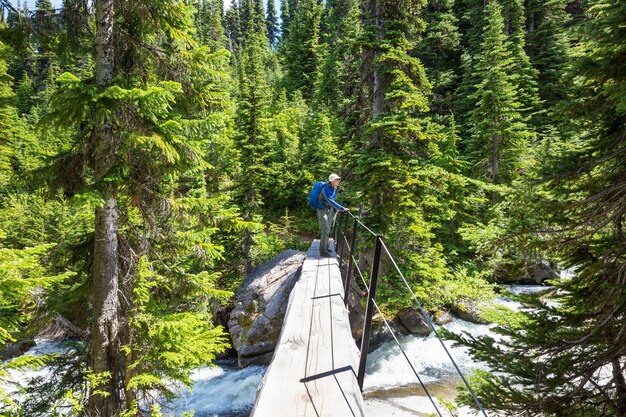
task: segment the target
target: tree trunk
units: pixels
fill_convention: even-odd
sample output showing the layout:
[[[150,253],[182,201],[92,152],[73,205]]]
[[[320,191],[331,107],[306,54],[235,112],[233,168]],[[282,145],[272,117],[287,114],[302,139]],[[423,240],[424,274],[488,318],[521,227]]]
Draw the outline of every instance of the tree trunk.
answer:
[[[115,186],[109,182],[102,191],[105,205],[95,210],[95,239],[93,277],[93,311],[90,356],[91,368],[96,375],[108,375],[100,385],[91,387],[88,406],[90,416],[109,417],[118,416],[121,410],[120,385],[119,380],[120,368],[118,306],[118,212]],[[99,86],[106,86],[112,81],[114,68],[113,53],[113,0],[95,0],[96,18],[96,52],[95,73],[96,81]],[[96,127],[92,139],[95,145],[94,164],[95,177],[99,180],[106,175],[113,163],[115,152],[115,141],[111,126],[105,123]]]
[[[617,400],[616,408],[618,411],[618,415],[622,416],[626,416],[626,381],[624,377],[622,362],[618,359],[613,359],[611,364],[613,369],[613,376],[615,383],[616,393],[615,397]]]
[[[381,64],[376,61],[380,54],[380,50],[375,50],[373,58],[373,79],[372,102],[372,120],[376,120],[383,111],[384,111],[385,91],[386,86],[384,84],[383,75],[381,72]],[[374,0],[372,10],[376,32],[376,39],[380,42],[382,42],[384,28],[380,0]],[[371,140],[374,146],[381,146],[381,141],[380,134],[377,130],[372,136]]]

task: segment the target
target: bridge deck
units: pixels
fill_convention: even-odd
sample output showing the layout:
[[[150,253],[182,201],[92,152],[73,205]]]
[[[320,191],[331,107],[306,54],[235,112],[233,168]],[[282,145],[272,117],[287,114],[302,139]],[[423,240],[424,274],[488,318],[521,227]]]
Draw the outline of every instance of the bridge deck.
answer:
[[[281,334],[272,361],[257,393],[257,399],[251,416],[255,417],[354,416],[364,416],[363,400],[356,378],[359,352],[351,335],[348,313],[343,304],[343,287],[337,259],[333,258],[320,258],[316,239],[309,250],[307,258],[303,265],[301,277],[291,292]]]

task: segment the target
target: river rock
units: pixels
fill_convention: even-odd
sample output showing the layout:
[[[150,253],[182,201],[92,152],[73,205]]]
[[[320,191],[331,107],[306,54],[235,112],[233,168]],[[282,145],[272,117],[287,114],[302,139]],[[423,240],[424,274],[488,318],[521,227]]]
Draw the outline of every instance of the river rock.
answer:
[[[434,313],[433,320],[433,322],[437,325],[441,326],[451,322],[453,318],[448,312],[441,310],[439,310]]]
[[[498,279],[503,282],[508,283],[517,283],[535,285],[539,285],[543,283],[547,280],[553,280],[559,278],[559,272],[556,265],[546,260],[538,260],[533,262],[522,262],[516,263],[510,266],[505,270],[498,274]]]
[[[424,317],[420,311],[413,308],[408,308],[397,313],[397,319],[411,334],[418,335],[426,336],[430,334],[432,330],[431,329]]]
[[[35,346],[37,344],[32,340],[27,340],[9,344],[5,350],[0,353],[0,357],[2,360],[6,360],[14,358],[22,355],[30,349],[30,348]]]
[[[306,253],[294,250],[285,250],[268,262],[254,269],[249,273],[236,293],[236,301],[235,308],[231,311],[228,324],[233,346],[237,352],[239,364],[242,367],[255,364],[269,364],[271,360],[281,329],[290,293],[300,276],[302,265],[306,257]]]
[[[464,302],[459,302],[451,307],[451,311],[454,315],[463,320],[474,323],[479,324],[486,324],[489,322],[481,317],[481,310],[485,305],[481,303],[479,304],[472,304]]]

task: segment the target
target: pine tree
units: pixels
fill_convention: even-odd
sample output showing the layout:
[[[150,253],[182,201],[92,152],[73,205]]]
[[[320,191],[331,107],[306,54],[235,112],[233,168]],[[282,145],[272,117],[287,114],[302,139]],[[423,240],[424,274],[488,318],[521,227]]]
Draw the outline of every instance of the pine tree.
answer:
[[[320,69],[319,83],[316,87],[316,102],[324,105],[330,113],[338,116],[345,124],[347,129],[351,130],[356,127],[360,111],[356,104],[360,93],[359,88],[359,76],[361,51],[359,41],[362,31],[360,4],[359,0],[341,0],[326,3],[325,22],[326,32],[324,38],[324,42],[328,51]]]
[[[283,83],[290,97],[296,91],[300,91],[305,99],[309,101],[313,98],[314,86],[316,85],[321,58],[320,53],[320,27],[322,8],[317,0],[302,0],[298,5],[292,21],[290,22],[288,32],[284,40],[282,55],[283,55],[283,64],[285,73]]]
[[[278,19],[274,0],[268,0],[267,6],[266,27],[266,31],[269,43],[271,47],[276,48],[279,37]]]
[[[225,27],[228,40],[228,47],[231,53],[237,52],[243,41],[242,17],[240,12],[240,8],[237,3],[233,3],[229,9],[225,13]]]
[[[103,204],[95,210],[95,233],[93,291],[93,313],[90,346],[90,367],[96,376],[105,377],[102,386],[94,386],[89,397],[89,411],[105,416],[111,416],[119,414],[123,407],[119,389],[122,366],[118,353],[121,347],[119,335],[120,327],[118,289],[119,285],[118,252],[118,184],[109,180],[104,186],[102,192]],[[109,87],[114,77],[114,2],[110,0],[99,0],[95,2],[96,34],[95,42],[96,54],[94,73],[96,85],[103,89]],[[94,127],[94,155],[93,170],[96,181],[102,181],[110,171],[115,161],[116,140],[108,117]],[[100,391],[108,395],[99,394]]]
[[[36,36],[36,46],[38,61],[38,73],[42,79],[37,84],[42,84],[49,76],[48,72],[53,58],[53,52],[56,47],[58,31],[58,27],[56,21],[56,12],[53,8],[50,0],[36,0],[35,4],[36,8],[33,20],[33,25]]]
[[[369,122],[363,135],[352,142],[357,154],[355,172],[355,188],[359,190],[358,201],[365,201],[371,211],[368,221],[378,232],[384,234],[395,255],[403,259],[404,270],[414,285],[420,287],[420,295],[425,295],[434,305],[438,284],[446,272],[441,246],[434,241],[438,204],[435,196],[438,183],[435,179],[439,174],[430,159],[437,153],[435,142],[440,134],[426,117],[430,87],[422,63],[408,52],[419,33],[412,30],[423,27],[418,15],[424,4],[417,1],[381,2],[372,0],[364,3],[366,13],[364,67],[369,70],[361,81],[368,83],[369,107],[367,111]],[[398,305],[409,301],[399,294],[393,302]]]
[[[540,82],[538,86],[540,97],[545,103],[545,107],[549,115],[548,122],[552,123],[555,118],[552,111],[560,100],[565,98],[568,86],[564,85],[560,79],[571,56],[568,34],[565,28],[571,23],[571,17],[566,10],[567,2],[560,0],[536,0],[529,3],[529,24],[528,43],[529,55],[533,66],[537,69]]]
[[[20,122],[16,111],[13,105],[15,94],[12,89],[13,79],[7,72],[6,56],[9,48],[0,41],[0,132],[2,133],[0,137],[0,186],[6,187],[12,175],[13,170],[11,165],[13,153],[14,144],[16,137],[16,128]]]
[[[576,59],[568,70],[566,80],[574,89],[563,109],[563,120],[570,137],[553,149],[553,157],[543,165],[543,181],[530,184],[532,191],[523,202],[526,208],[524,216],[538,219],[536,227],[516,228],[510,239],[517,245],[527,244],[530,249],[550,251],[563,269],[569,269],[574,276],[556,281],[556,290],[549,302],[536,297],[524,298],[530,309],[520,312],[517,323],[504,323],[497,332],[507,337],[497,340],[485,337],[468,339],[472,352],[499,372],[479,374],[481,386],[477,394],[488,402],[488,406],[506,413],[533,416],[621,416],[626,414],[626,387],[624,369],[626,306],[624,290],[626,257],[624,186],[626,175],[626,103],[625,99],[626,77],[622,56],[626,53],[626,34],[623,29],[626,13],[623,2],[616,0],[600,0],[586,11],[586,20],[577,32]]]
[[[453,8],[456,2],[452,0],[429,0],[423,13],[423,17],[426,27],[424,35],[420,40],[416,48],[417,53],[428,71],[429,78],[433,85],[433,91],[430,111],[446,117],[454,105],[452,96],[460,78],[458,71],[460,60],[460,53],[461,34],[459,30],[459,19],[455,16]]]
[[[462,238],[460,230],[466,226],[476,224],[477,213],[483,202],[481,197],[482,185],[477,181],[471,179],[464,174],[468,171],[468,162],[463,159],[460,149],[461,138],[453,114],[449,119],[449,127],[445,133],[445,140],[439,141],[440,153],[433,159],[436,166],[442,168],[441,175],[444,181],[445,187],[440,198],[442,202],[441,217],[437,233],[438,239],[444,246],[446,256],[450,264],[455,266],[466,261],[471,254],[467,244]]]
[[[520,113],[527,118],[529,127],[540,127],[541,121],[536,117],[541,107],[537,83],[539,73],[533,66],[526,52],[526,16],[524,2],[520,0],[507,0],[502,2],[503,8],[503,15],[507,17],[505,24],[506,31],[511,51],[512,64],[511,71],[511,75],[516,77],[516,82],[518,93],[518,100],[521,105]]]
[[[492,0],[486,7],[487,23],[481,48],[474,65],[475,76],[479,82],[475,86],[475,92],[471,95],[476,107],[468,113],[471,137],[467,144],[467,151],[475,165],[475,170],[478,175],[494,183],[506,183],[517,177],[524,166],[528,147],[533,136],[526,125],[524,117],[520,114],[521,108],[518,97],[518,87],[515,77],[511,76],[513,61],[506,38],[500,4]]]
[[[120,3],[105,0],[94,3],[96,10],[95,67],[92,79],[82,80],[67,72],[59,78],[60,90],[52,97],[51,110],[44,121],[49,127],[69,132],[73,142],[47,172],[57,176],[49,179],[71,196],[80,193],[95,209],[95,247],[93,253],[93,313],[90,352],[91,381],[88,402],[91,412],[114,416],[126,411],[143,414],[153,401],[144,401],[148,393],[171,398],[171,384],[162,384],[161,379],[189,384],[191,369],[211,362],[216,352],[224,348],[221,329],[211,326],[209,299],[222,299],[230,294],[213,290],[218,274],[211,270],[223,247],[212,242],[216,226],[222,221],[231,222],[230,228],[238,231],[236,210],[224,208],[227,198],[209,198],[204,170],[209,167],[204,157],[208,145],[206,140],[223,121],[220,114],[228,107],[226,67],[229,55],[223,48],[200,46],[193,41],[193,9],[182,2]],[[193,350],[186,346],[185,337],[195,340]],[[63,175],[71,168],[74,176]]]
[[[261,191],[270,181],[267,166],[271,141],[268,124],[270,91],[267,82],[266,64],[268,48],[268,42],[265,33],[265,25],[263,15],[259,16],[254,1],[244,2],[244,15],[248,15],[248,21],[244,22],[249,29],[245,34],[242,50],[238,59],[239,92],[237,113],[238,129],[236,136],[236,142],[240,153],[241,165],[246,168],[242,171],[239,183],[241,204],[243,208],[243,216],[246,221],[252,221],[259,212],[259,207],[263,204]],[[252,231],[246,231],[244,238],[243,247],[246,265],[244,270],[249,271],[252,266],[252,256],[253,236]]]
[[[283,41],[287,34],[289,29],[289,25],[291,21],[291,16],[290,18],[291,12],[289,6],[289,0],[280,0],[281,24],[281,38]]]
[[[459,48],[461,54],[458,58],[458,62],[461,73],[456,75],[460,77],[458,86],[453,96],[452,103],[452,111],[456,116],[459,123],[459,130],[463,138],[469,136],[468,113],[475,107],[475,102],[471,99],[471,95],[475,92],[475,85],[481,81],[477,78],[476,63],[476,58],[479,54],[486,24],[485,2],[482,0],[457,0],[455,3],[456,15],[458,18],[458,26],[461,37]]]
[[[202,44],[211,46],[214,49],[224,48],[227,44],[227,40],[222,22],[224,19],[223,4],[223,0],[204,0],[197,6],[196,19],[196,24],[199,39]]]

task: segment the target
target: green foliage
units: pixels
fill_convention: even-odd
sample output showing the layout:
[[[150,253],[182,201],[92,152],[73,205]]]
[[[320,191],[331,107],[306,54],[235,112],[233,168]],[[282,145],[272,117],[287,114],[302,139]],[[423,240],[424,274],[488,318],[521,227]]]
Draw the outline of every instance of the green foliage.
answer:
[[[11,48],[0,41],[0,187],[6,188],[16,171],[23,170],[27,162],[19,159],[23,141],[27,143],[30,138],[23,120],[18,114],[14,106],[15,104],[16,95],[13,91],[13,78],[8,72],[7,60],[10,58]]]
[[[266,31],[269,43],[271,47],[276,47],[278,40],[279,35],[278,18],[275,5],[275,0],[268,0],[267,4],[266,27]]]
[[[577,57],[568,70],[567,81],[575,91],[568,98],[563,115],[564,140],[552,147],[552,157],[544,161],[542,179],[526,186],[533,189],[516,209],[526,214],[524,220],[511,222],[519,227],[511,244],[524,243],[531,249],[550,252],[573,276],[555,281],[557,289],[549,304],[539,297],[528,297],[522,301],[531,308],[523,313],[523,331],[519,331],[519,321],[498,327],[498,333],[506,336],[495,344],[492,338],[468,338],[464,341],[476,357],[498,369],[498,374],[479,374],[478,394],[488,401],[488,406],[508,412],[550,416],[621,415],[626,409],[622,363],[624,354],[614,347],[624,345],[623,322],[624,314],[623,267],[625,260],[623,226],[623,201],[616,197],[624,183],[624,132],[626,124],[624,93],[625,77],[618,69],[624,66],[618,57],[624,50],[624,33],[620,28],[626,14],[622,2],[603,0],[595,3],[587,12],[585,21],[575,33],[579,38]]]
[[[506,39],[500,5],[495,0],[487,4],[487,24],[480,50],[473,67],[477,81],[474,92],[471,96],[477,108],[468,112],[471,138],[468,144],[468,152],[479,176],[494,183],[506,183],[515,178],[529,166],[528,148],[534,135],[528,128],[520,112],[522,105],[519,101],[519,88],[516,78],[511,75],[514,61],[509,50],[509,43]]]
[[[458,51],[460,50],[461,36],[459,29],[459,20],[453,9],[457,2],[449,0],[430,0],[422,13],[426,28],[424,35],[420,38],[417,47],[418,53],[423,63],[428,69],[428,76],[433,86],[433,94],[431,100],[432,113],[445,114],[453,107],[452,96],[459,76],[456,72],[458,64]]]
[[[536,312],[511,313],[496,306],[480,313],[501,326],[505,342],[467,340],[481,360],[496,362],[502,374],[476,374],[479,398],[494,398],[493,407],[505,413],[523,410],[529,415],[591,415],[605,405],[612,414],[623,415],[619,381],[602,386],[604,398],[571,383],[585,377],[598,385],[598,369],[624,360],[612,346],[623,346],[621,280],[623,269],[623,132],[626,89],[620,64],[624,55],[623,8],[617,0],[594,0],[584,4],[559,0],[393,0],[281,0],[281,34],[273,1],[264,14],[261,0],[237,0],[224,12],[223,0],[114,2],[114,78],[106,87],[94,83],[95,18],[87,0],[65,0],[60,15],[52,13],[50,0],[38,0],[32,14],[24,7],[0,20],[0,248],[3,343],[41,327],[46,315],[57,314],[83,329],[88,327],[94,240],[94,212],[113,194],[117,200],[120,282],[123,352],[118,359],[123,382],[124,414],[164,415],[156,401],[144,400],[151,391],[171,396],[174,385],[189,384],[189,369],[208,363],[226,345],[221,329],[210,325],[212,310],[228,302],[247,270],[287,248],[307,249],[302,240],[318,233],[316,219],[305,203],[311,184],[336,171],[343,176],[341,202],[354,207],[362,202],[372,213],[364,220],[384,237],[415,293],[430,311],[459,303],[486,302],[495,295],[491,281],[520,276],[520,271],[542,262],[577,268],[575,278],[559,283],[558,307],[537,299],[520,299]],[[109,380],[85,372],[78,364],[63,398],[55,394],[55,413],[60,414],[64,401],[80,416],[91,383],[105,387]],[[380,300],[388,313],[409,305],[409,300],[396,275],[388,271]],[[93,133],[106,124],[115,139],[106,165],[97,159],[103,152]],[[48,194],[36,189],[44,182],[51,186]]]
[[[322,6],[317,0],[300,0],[293,19],[289,24],[289,29],[284,38],[282,47],[283,65],[285,69],[285,74],[283,82],[289,97],[298,90],[307,101],[313,98],[314,87],[316,83],[321,60],[320,39],[320,25],[322,13]]]
[[[136,391],[140,397],[156,392],[168,399],[173,399],[178,387],[169,381],[191,386],[190,374],[192,370],[204,365],[210,365],[216,354],[224,350],[227,345],[227,340],[221,327],[213,327],[205,303],[206,299],[223,299],[233,295],[213,288],[215,277],[205,272],[197,274],[176,274],[160,275],[155,271],[156,263],[151,265],[143,258],[137,263],[137,273],[132,290],[134,297],[130,325],[132,333],[130,344],[123,347],[128,363],[125,385],[127,389]],[[194,303],[188,304],[184,310],[168,307],[168,298],[180,291],[186,285],[192,286],[191,293],[204,296],[192,298]],[[189,283],[185,285],[178,280],[182,278]]]
[[[215,49],[225,48],[227,44],[224,28],[222,23],[223,17],[224,0],[200,0],[196,6],[196,26],[198,33],[197,37],[202,44],[210,46]]]
[[[571,57],[571,48],[569,40],[571,35],[565,28],[571,24],[571,17],[566,10],[567,3],[562,0],[535,0],[529,3],[528,12],[538,21],[535,23],[536,29],[528,33],[528,46],[531,62],[538,72],[538,79],[542,81],[537,85],[541,99],[545,101],[544,107],[550,116],[551,122],[555,121],[553,106],[566,96],[568,86],[562,82],[562,75],[566,66]]]
[[[0,229],[0,348],[5,348],[10,343],[21,337],[25,327],[31,319],[36,308],[44,297],[44,293],[57,284],[72,276],[71,272],[60,274],[50,274],[43,259],[54,245],[50,244],[20,249],[5,246],[2,242],[6,235]],[[44,365],[46,358],[35,358],[31,356],[22,356],[0,365],[0,404],[2,408],[17,409],[17,404],[6,391],[7,384],[12,385],[14,382],[10,370],[36,369]]]

